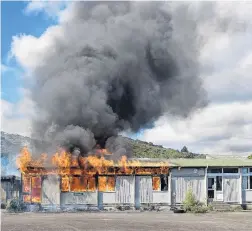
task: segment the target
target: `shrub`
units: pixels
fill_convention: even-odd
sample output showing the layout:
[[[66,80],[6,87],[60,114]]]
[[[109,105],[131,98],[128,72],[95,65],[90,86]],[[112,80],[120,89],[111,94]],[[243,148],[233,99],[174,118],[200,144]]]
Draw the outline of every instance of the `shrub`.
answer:
[[[198,201],[197,202],[196,198],[193,193],[192,189],[189,189],[186,194],[186,197],[183,203],[183,209],[187,212],[200,213],[204,213],[208,211],[208,208]]]
[[[7,207],[7,210],[10,212],[21,212],[26,210],[26,205],[22,202],[20,201],[16,198],[15,198],[11,200]]]
[[[1,209],[6,209],[6,204],[5,203],[1,203]]]

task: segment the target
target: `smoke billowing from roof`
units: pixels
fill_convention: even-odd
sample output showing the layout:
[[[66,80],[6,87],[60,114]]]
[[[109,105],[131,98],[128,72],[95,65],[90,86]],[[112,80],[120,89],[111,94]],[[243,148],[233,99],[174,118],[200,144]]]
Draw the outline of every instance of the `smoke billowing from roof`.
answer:
[[[197,28],[193,21],[188,19],[186,9],[182,8],[176,13],[172,12],[172,8],[169,3],[157,2],[75,2],[70,6],[68,20],[61,23],[62,35],[54,39],[53,49],[48,53],[39,67],[34,72],[36,83],[33,93],[39,116],[33,123],[33,133],[39,138],[62,142],[65,144],[80,147],[82,152],[87,152],[92,149],[97,142],[104,146],[107,138],[118,135],[121,131],[130,130],[135,132],[153,122],[161,116],[169,114],[180,116],[187,116],[196,108],[204,106],[205,102],[204,93],[198,73],[198,47]],[[107,145],[116,148],[116,137],[113,142],[109,141]]]

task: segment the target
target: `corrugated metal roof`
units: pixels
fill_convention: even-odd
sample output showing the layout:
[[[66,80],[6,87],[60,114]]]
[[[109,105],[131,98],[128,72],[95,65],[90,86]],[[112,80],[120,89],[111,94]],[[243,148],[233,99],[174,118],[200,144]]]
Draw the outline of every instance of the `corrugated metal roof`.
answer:
[[[183,167],[208,167],[206,166],[213,167],[252,167],[252,160],[250,159],[238,159],[229,158],[231,159],[226,158],[220,159],[184,159],[180,158],[182,159],[172,159],[168,160],[174,165],[180,166]]]

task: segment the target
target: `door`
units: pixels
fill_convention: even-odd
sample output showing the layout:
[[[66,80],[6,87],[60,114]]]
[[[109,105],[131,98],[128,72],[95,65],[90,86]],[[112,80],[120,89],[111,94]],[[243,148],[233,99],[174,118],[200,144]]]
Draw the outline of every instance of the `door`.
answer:
[[[135,195],[134,192],[134,176],[117,176],[116,181],[116,203],[121,204],[134,204]]]
[[[239,202],[240,198],[240,193],[239,186],[240,188],[239,181],[239,176],[229,176],[224,178],[224,202]]]
[[[223,189],[222,176],[214,176],[212,177],[208,177],[208,202],[217,201],[223,201]]]
[[[208,202],[210,202],[214,201],[215,195],[216,195],[215,190],[215,177],[208,177]]]
[[[153,202],[152,184],[152,177],[150,176],[136,176],[135,189],[135,204],[136,208],[140,208],[141,204],[149,204]]]

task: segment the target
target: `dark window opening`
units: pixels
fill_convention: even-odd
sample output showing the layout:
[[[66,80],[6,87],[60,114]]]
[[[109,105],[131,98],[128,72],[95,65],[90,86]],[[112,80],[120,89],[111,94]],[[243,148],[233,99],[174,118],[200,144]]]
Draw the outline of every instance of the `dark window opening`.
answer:
[[[161,179],[161,191],[168,191],[168,177],[166,176],[162,176],[160,177]]]
[[[248,185],[250,185],[249,189],[252,189],[252,176],[249,176],[249,180],[250,184]]]
[[[222,168],[208,168],[208,173],[222,173]]]
[[[217,176],[216,179],[216,191],[222,191],[222,176]]]
[[[249,172],[252,172],[252,168],[249,168]]]
[[[208,197],[209,199],[213,199],[214,197],[214,190],[208,190]]]
[[[223,171],[223,173],[238,173],[238,168],[224,168]]]
[[[214,178],[208,178],[208,189],[214,189]]]

